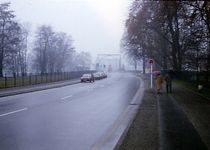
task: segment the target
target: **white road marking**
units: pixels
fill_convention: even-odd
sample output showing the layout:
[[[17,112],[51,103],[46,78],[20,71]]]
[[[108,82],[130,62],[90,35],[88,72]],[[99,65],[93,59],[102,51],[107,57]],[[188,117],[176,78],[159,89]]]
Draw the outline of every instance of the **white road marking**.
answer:
[[[64,100],[72,97],[74,95],[70,95],[62,98],[60,99]]]
[[[0,117],[6,116],[12,114],[16,113],[27,110],[29,108],[24,108],[22,109],[21,109],[10,112],[3,114],[0,115]]]

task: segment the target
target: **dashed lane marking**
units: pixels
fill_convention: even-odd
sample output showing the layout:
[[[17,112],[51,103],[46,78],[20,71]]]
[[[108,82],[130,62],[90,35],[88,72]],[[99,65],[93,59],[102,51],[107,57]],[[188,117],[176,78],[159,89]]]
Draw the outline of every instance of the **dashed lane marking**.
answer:
[[[70,95],[62,98],[60,99],[64,100],[72,97],[74,95]]]
[[[0,114],[0,117],[6,116],[12,114],[13,114],[27,110],[29,108],[24,108],[22,109],[21,109],[9,112],[8,113]]]

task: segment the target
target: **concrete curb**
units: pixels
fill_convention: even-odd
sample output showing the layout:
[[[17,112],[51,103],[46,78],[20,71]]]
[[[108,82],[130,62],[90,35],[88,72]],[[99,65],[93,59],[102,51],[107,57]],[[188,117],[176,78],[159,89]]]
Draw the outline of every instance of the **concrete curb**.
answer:
[[[16,95],[21,94],[33,92],[44,90],[50,89],[57,88],[70,85],[76,84],[80,83],[79,79],[78,81],[74,80],[75,81],[64,83],[51,83],[47,85],[36,85],[29,87],[31,86],[27,87],[23,87],[22,89],[12,90],[14,89],[8,89],[8,91],[0,92],[0,97],[4,97]]]
[[[119,149],[119,145],[120,146],[128,131],[130,126],[132,123],[138,111],[139,105],[141,104],[144,92],[144,83],[142,79],[140,78],[138,78],[140,82],[140,85],[138,90],[132,100],[130,104],[126,109],[118,118],[113,124],[107,131],[103,137],[95,144],[93,145],[91,149],[94,150],[115,150]]]

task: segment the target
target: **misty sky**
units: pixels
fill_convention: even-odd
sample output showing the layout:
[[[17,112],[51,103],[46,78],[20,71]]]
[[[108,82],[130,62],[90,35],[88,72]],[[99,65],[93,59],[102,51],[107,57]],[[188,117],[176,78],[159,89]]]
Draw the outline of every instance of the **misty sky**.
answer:
[[[128,10],[131,0],[0,0],[2,2],[11,2],[11,9],[14,10],[17,18],[20,23],[30,23],[31,32],[35,31],[36,27],[44,24],[47,25],[51,25],[56,31],[60,31],[65,32],[73,37],[75,47],[77,51],[89,51],[95,58],[96,54],[107,53],[119,53],[120,47],[120,40],[123,33],[124,27],[124,23],[128,15]]]

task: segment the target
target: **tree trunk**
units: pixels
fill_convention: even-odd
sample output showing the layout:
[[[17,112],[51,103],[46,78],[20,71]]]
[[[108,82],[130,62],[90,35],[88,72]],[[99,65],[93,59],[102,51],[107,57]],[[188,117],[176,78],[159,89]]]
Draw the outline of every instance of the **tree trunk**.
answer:
[[[145,50],[143,48],[142,54],[143,52],[143,57],[142,61],[143,59],[143,65],[142,63],[143,67],[143,74],[145,74],[146,62],[145,54]]]
[[[134,63],[135,71],[137,70],[137,61],[138,60],[134,59]]]
[[[181,71],[181,58],[179,42],[179,33],[178,20],[178,16],[177,11],[178,7],[175,3],[175,6],[171,7],[170,7],[167,5],[166,4],[167,9],[168,17],[167,15],[168,21],[169,31],[171,35],[172,41],[171,46],[172,44],[172,54],[173,64],[173,68],[177,71]],[[173,15],[171,12],[173,9]],[[175,25],[175,30],[174,28]]]
[[[180,46],[179,39],[179,29],[178,16],[177,11],[176,9],[175,18],[175,24],[176,28],[174,36],[176,36],[174,38],[175,42],[174,40],[175,44],[175,46],[177,54],[178,64],[177,63],[178,67],[178,70],[181,71],[182,67],[182,58]]]
[[[3,58],[2,53],[1,51],[0,60],[0,77],[3,77]]]
[[[199,66],[200,68],[199,63],[199,57],[198,59],[199,55],[199,50],[197,48],[196,55],[197,55],[196,58],[196,81],[199,82]]]
[[[208,33],[208,42],[209,40],[208,45],[208,49],[207,64],[206,72],[207,76],[206,79],[208,82],[209,78],[209,74],[210,60],[210,13],[209,15],[210,11],[208,10],[209,4],[208,6],[208,1],[204,1],[204,5],[206,17],[206,22]]]
[[[167,56],[168,58],[167,54],[168,56],[167,51],[167,41],[163,38],[161,38],[161,50],[163,51],[162,54],[162,65],[164,70],[167,70],[168,69],[167,62]]]
[[[3,68],[4,54],[4,47],[2,46],[0,50],[0,77],[3,77]],[[1,44],[3,45],[4,38],[2,38],[2,43]]]

